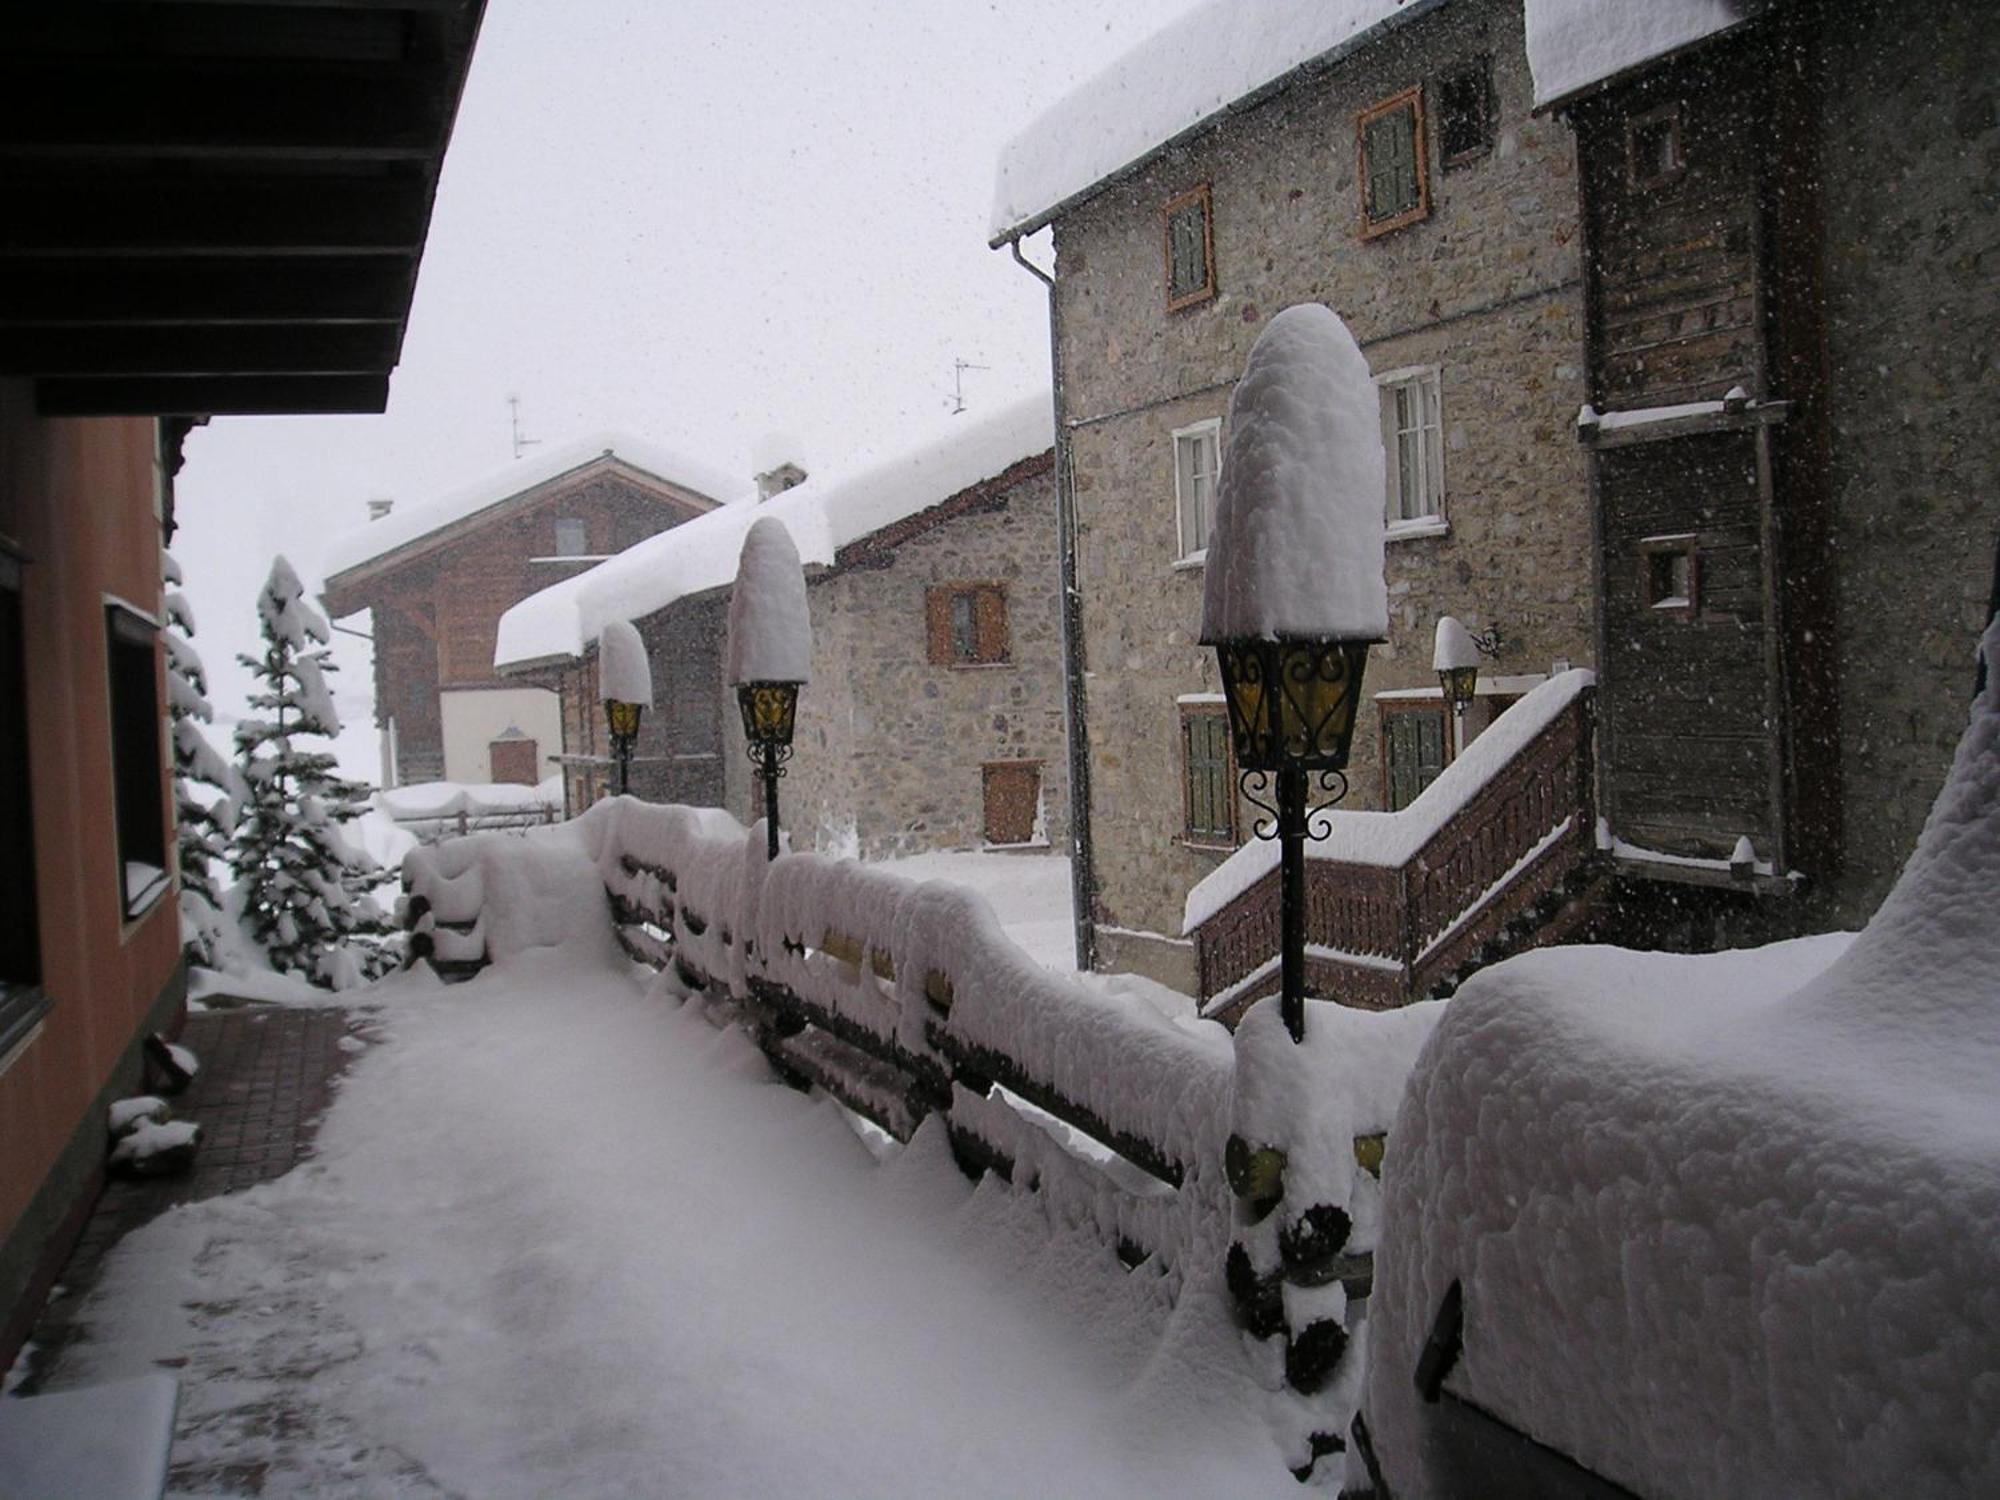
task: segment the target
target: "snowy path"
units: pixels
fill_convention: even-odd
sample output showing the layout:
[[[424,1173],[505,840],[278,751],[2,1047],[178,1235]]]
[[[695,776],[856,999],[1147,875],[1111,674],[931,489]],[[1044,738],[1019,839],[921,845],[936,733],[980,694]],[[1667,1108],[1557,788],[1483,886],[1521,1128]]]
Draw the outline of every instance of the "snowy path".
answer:
[[[880,1165],[830,1106],[777,1087],[746,1040],[645,993],[627,976],[528,959],[454,990],[411,975],[377,989],[387,1041],[359,1061],[321,1131],[319,1160],[275,1184],[171,1213],[121,1246],[85,1319],[94,1331],[63,1383],[185,1360],[180,1493],[551,1495],[1118,1495],[1295,1493],[1259,1416],[1245,1355],[1211,1286],[1168,1315],[1149,1272],[1128,1276],[1099,1248],[1050,1231],[1036,1206],[990,1184],[974,1193],[931,1139]]]

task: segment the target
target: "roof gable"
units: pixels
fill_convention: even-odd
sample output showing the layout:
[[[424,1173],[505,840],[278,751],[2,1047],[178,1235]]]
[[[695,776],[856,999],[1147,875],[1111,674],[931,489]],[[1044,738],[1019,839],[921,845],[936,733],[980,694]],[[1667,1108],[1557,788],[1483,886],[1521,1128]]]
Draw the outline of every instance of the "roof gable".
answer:
[[[699,515],[736,496],[746,486],[695,461],[624,438],[602,437],[566,445],[537,460],[516,464],[433,501],[394,511],[334,540],[321,562],[329,593],[340,592],[574,490],[605,473],[618,475],[655,500]]]

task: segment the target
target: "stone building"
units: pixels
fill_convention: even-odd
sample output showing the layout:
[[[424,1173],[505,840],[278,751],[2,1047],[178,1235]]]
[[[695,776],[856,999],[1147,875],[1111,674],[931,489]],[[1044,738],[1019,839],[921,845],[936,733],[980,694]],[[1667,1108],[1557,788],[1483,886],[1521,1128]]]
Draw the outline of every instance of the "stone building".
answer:
[[[704,513],[750,486],[686,458],[622,436],[603,435],[564,446],[429,504],[385,512],[334,544],[326,563],[325,605],[335,618],[368,609],[372,622],[376,716],[383,735],[383,781],[389,785],[432,781],[536,783],[548,776],[563,736],[556,694],[500,678],[493,667],[496,623],[510,605],[640,541]]]
[[[1501,632],[1503,687],[1518,693],[1560,658],[1584,665],[1593,657],[1587,489],[1571,422],[1586,393],[1574,142],[1561,123],[1534,113],[1518,0],[1464,0],[1447,6],[1408,5],[1365,33],[1295,64],[1280,58],[1272,82],[1216,114],[1151,120],[1158,137],[1109,142],[1129,157],[1078,161],[1053,148],[1086,127],[1102,79],[1037,122],[1002,163],[996,244],[1053,225],[1056,259],[1053,312],[1080,607],[1076,643],[1090,748],[1084,846],[1099,967],[1136,969],[1192,990],[1192,947],[1179,935],[1184,895],[1247,835],[1247,810],[1226,794],[1228,758],[1213,652],[1197,646],[1207,519],[1228,397],[1265,319],[1293,302],[1324,301],[1349,321],[1379,380],[1390,463],[1390,639],[1371,654],[1366,702],[1356,734],[1349,806],[1381,807],[1449,742],[1429,646],[1440,613]],[[1176,28],[1119,65],[1134,77],[1175,76],[1159,59],[1200,46]]]
[[[1392,627],[1371,657],[1346,806],[1401,807],[1453,758],[1428,646],[1441,614],[1499,634],[1476,727],[1560,664],[1599,668],[1593,779],[1607,823],[1606,892],[1626,912],[1682,902],[1688,882],[1728,888],[1765,932],[1865,917],[1908,851],[1955,743],[2000,520],[1990,356],[2000,301],[1984,265],[1996,240],[1994,25],[1957,7],[1925,4],[1921,27],[1878,5],[1649,6],[1644,25],[1615,26],[1609,8],[1558,0],[1422,0],[1340,9],[1311,20],[1204,7],[1039,119],[1002,158],[993,244],[1053,227],[1059,472],[1078,599],[1066,667],[1087,735],[1077,786],[1078,870],[1098,963],[1194,987],[1181,899],[1244,839],[1210,653],[1196,647],[1203,544],[1228,393],[1265,318],[1295,301],[1326,302],[1354,329],[1381,385]],[[1949,67],[1917,65],[1943,36]],[[1728,873],[1746,838],[1753,878]],[[1234,24],[1231,47],[1203,34]]]
[[[1068,836],[1050,404],[1040,396],[957,428],[948,440],[852,475],[816,474],[761,501],[735,503],[523,602],[501,620],[500,669],[553,685],[563,697],[571,811],[604,794],[610,779],[593,644],[608,619],[632,618],[649,648],[657,702],[644,718],[630,778],[635,795],[728,807],[747,821],[761,815],[761,798],[746,756],[737,704],[723,683],[724,618],[744,533],[760,515],[783,519],[802,555],[814,638],[812,680],[800,693],[794,754],[781,789],[781,817],[798,847],[878,857],[942,848],[1050,846]]]

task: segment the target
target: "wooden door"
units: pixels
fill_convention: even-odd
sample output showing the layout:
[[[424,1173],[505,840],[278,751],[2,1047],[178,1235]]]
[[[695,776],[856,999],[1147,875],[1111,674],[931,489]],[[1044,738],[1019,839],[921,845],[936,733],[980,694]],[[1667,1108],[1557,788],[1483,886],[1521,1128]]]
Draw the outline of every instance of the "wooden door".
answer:
[[[984,803],[984,839],[994,845],[1027,844],[1034,840],[1040,809],[1040,785],[1041,765],[1039,761],[988,763],[982,767]]]

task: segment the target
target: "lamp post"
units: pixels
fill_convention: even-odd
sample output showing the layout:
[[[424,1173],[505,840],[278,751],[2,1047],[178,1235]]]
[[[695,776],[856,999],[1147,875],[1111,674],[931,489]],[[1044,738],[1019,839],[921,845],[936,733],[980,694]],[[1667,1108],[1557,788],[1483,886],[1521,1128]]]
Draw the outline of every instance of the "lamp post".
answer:
[[[750,759],[763,780],[768,859],[775,861],[779,852],[777,783],[791,757],[798,690],[809,678],[811,631],[804,576],[797,549],[781,520],[767,515],[754,521],[746,533],[728,608],[728,682],[736,688]]]
[[[1281,1016],[1294,1042],[1304,1036],[1305,843],[1308,832],[1308,778],[1317,776],[1328,807],[1344,795],[1347,765],[1369,639],[1323,636],[1227,639],[1215,641],[1243,791],[1262,806],[1252,787],[1260,777],[1267,788],[1275,780],[1274,816],[1256,827],[1259,838],[1276,837],[1280,846],[1281,916]]]
[[[791,755],[799,683],[788,681],[761,681],[740,683],[737,689],[750,760],[762,777],[767,838],[767,857],[775,861],[779,851],[777,784]]]
[[[629,770],[644,707],[654,699],[651,672],[643,641],[634,625],[625,620],[609,621],[600,632],[598,642],[598,671],[612,751],[618,768],[618,795],[629,793]]]
[[[1279,842],[1281,892],[1280,1013],[1292,1041],[1303,1041],[1305,1014],[1305,844],[1312,816],[1345,795],[1345,775],[1369,644],[1386,637],[1388,620],[1384,563],[1385,454],[1380,440],[1379,397],[1365,357],[1344,322],[1325,305],[1304,304],[1279,311],[1260,334],[1230,401],[1228,431],[1205,567],[1201,643],[1216,648],[1243,794],[1265,812],[1256,836]],[[1322,799],[1318,810],[1309,806],[1309,781]]]
[[[639,728],[643,709],[641,704],[614,698],[606,698],[604,702],[612,750],[617,766],[619,796],[629,792],[629,767]]]
[[[1476,694],[1479,654],[1473,635],[1452,615],[1440,617],[1436,627],[1433,666],[1439,678],[1445,703],[1454,717],[1453,755],[1462,754],[1465,747],[1465,715]]]

